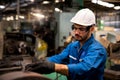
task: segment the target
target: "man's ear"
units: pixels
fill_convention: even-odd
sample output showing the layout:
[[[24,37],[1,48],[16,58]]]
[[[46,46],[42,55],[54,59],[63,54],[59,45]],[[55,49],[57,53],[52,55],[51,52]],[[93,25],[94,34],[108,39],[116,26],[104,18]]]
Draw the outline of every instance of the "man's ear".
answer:
[[[95,28],[93,25],[90,29],[91,32],[94,32]]]

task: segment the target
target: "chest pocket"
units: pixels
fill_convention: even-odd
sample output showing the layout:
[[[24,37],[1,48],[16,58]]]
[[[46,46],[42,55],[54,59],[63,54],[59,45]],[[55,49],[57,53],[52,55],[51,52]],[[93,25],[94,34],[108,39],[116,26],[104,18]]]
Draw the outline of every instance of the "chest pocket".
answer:
[[[82,51],[80,57],[78,58],[82,58],[81,59],[85,57],[86,56],[86,52],[84,51]]]
[[[83,50],[81,50],[77,59],[79,63],[80,62],[81,62],[86,55],[86,52]]]
[[[84,50],[80,50],[80,51],[76,53],[74,51],[74,53],[69,55],[70,63],[76,63],[81,62],[84,57],[86,56],[86,52]]]

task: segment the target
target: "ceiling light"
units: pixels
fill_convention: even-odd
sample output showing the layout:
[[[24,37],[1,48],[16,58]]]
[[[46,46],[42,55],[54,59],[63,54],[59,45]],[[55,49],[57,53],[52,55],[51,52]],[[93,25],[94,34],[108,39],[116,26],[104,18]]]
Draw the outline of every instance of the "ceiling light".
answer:
[[[91,0],[93,1],[91,2],[96,4],[97,2],[97,0]]]
[[[59,0],[55,0],[55,3],[59,3]]]
[[[109,7],[114,7],[114,4],[112,4],[105,2],[99,0],[97,3],[100,5],[105,6],[111,8]]]
[[[115,7],[113,6],[115,5],[107,2],[104,2],[100,0],[92,0],[92,3],[98,4],[103,6],[111,8],[111,7]]]
[[[13,16],[10,16],[5,19],[8,21],[14,20]]]
[[[64,2],[66,1],[64,0],[55,0],[55,3]]]
[[[43,1],[42,5],[43,4],[49,4],[51,2],[47,1]]]
[[[4,5],[0,5],[0,9],[4,9],[6,7]]]
[[[65,0],[62,0],[62,2],[65,2]]]
[[[25,19],[25,16],[21,16],[23,15],[19,16],[19,18],[24,19]]]
[[[61,12],[63,11],[58,8],[55,8],[55,11],[57,12]]]
[[[38,13],[30,13],[33,15],[40,18],[44,18],[46,17],[42,14]]]
[[[34,0],[29,0],[32,2],[34,2]]]
[[[115,10],[119,10],[120,8],[120,6],[115,6],[114,8]]]

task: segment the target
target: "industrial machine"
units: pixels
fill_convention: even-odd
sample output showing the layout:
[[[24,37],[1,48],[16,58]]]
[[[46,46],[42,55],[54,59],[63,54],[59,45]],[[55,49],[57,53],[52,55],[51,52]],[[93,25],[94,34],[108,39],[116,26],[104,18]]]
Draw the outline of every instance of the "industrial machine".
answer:
[[[104,80],[120,80],[120,41],[119,41],[115,43],[110,43],[107,49],[108,51],[108,59],[107,66],[108,66],[105,70],[105,71],[104,75],[106,79]]]
[[[110,53],[109,55],[110,63],[110,68],[111,70],[120,71],[120,42],[116,42],[118,43],[110,43],[108,49],[109,47],[109,52],[110,50],[109,54]]]
[[[118,43],[110,43],[107,50],[108,50],[108,54],[109,52],[108,57],[107,68],[105,70],[104,74],[105,80],[120,80],[120,42],[116,42]]]
[[[25,65],[32,62],[33,60],[34,54],[35,56],[35,50],[34,52],[36,39],[33,35],[29,34],[18,33],[14,32],[16,33],[5,33],[3,43],[3,48],[2,59],[0,59],[0,74],[6,73],[6,72],[23,70]]]
[[[106,55],[108,55],[105,68],[104,73],[104,80],[120,80],[120,33],[119,32],[111,31],[99,31],[95,32],[95,37],[106,49],[108,54]]]
[[[38,56],[39,57],[42,55],[43,58],[45,54],[46,55],[47,48],[45,47],[47,47],[45,43],[40,40],[33,35],[32,34],[18,33],[14,32],[16,33],[11,32],[13,33],[5,33],[3,40],[3,53],[0,54],[2,54],[2,58],[0,60],[0,80],[27,80],[25,79],[30,80],[51,80],[45,77],[40,74],[32,72],[29,72],[25,71],[25,66],[30,63],[34,62],[38,60]],[[45,53],[40,53],[43,52]]]

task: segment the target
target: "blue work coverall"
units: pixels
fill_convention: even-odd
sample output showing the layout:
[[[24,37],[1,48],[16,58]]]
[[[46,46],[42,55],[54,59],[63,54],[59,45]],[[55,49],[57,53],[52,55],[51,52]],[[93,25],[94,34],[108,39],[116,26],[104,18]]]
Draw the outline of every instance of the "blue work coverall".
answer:
[[[81,42],[77,41],[73,42],[68,45],[60,54],[52,56],[52,57],[47,58],[48,61],[62,64],[66,64],[68,66],[69,74],[69,80],[103,80],[103,76],[104,72],[105,64],[107,56],[107,54],[106,50],[99,42],[95,40],[93,34],[92,35],[92,36],[87,40],[81,48],[80,43]]]

